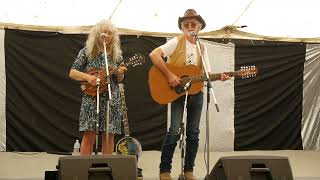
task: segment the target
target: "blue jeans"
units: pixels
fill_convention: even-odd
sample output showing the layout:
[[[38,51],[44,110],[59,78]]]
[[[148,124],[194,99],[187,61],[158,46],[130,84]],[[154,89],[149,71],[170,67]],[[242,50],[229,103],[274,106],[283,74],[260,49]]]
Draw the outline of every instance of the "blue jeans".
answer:
[[[186,133],[186,143],[185,154],[184,171],[193,171],[194,162],[195,160],[199,144],[199,126],[202,109],[203,103],[203,93],[201,92],[195,95],[189,95],[187,99],[187,108]],[[169,130],[166,135],[166,136],[162,145],[161,159],[160,168],[160,173],[165,172],[171,172],[172,164],[171,166],[173,156],[178,140],[180,139],[179,130],[180,129],[183,116],[183,110],[184,106],[185,96],[183,96],[174,101],[171,105],[171,122]]]

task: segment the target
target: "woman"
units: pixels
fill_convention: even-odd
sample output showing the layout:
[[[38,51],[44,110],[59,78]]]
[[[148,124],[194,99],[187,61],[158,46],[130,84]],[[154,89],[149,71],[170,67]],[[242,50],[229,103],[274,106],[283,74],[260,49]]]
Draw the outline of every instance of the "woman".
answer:
[[[121,101],[118,83],[124,80],[124,74],[127,70],[124,66],[120,66],[123,60],[122,57],[122,52],[120,48],[120,42],[116,27],[108,20],[102,20],[95,25],[88,36],[85,47],[81,49],[71,68],[69,76],[73,79],[79,81],[86,81],[92,86],[96,86],[97,77],[93,75],[85,73],[93,69],[105,69],[105,58],[103,40],[105,43],[109,68],[109,72],[112,69],[117,69],[116,73],[110,73],[110,82],[112,97],[110,101],[110,116],[109,120],[110,124],[108,138],[108,151],[106,148],[106,138],[105,125],[107,117],[107,110],[108,90],[100,94],[99,99],[99,131],[103,131],[102,136],[102,154],[112,154],[114,147],[114,133],[121,134],[121,122],[122,116],[121,111],[117,110],[121,107]],[[80,151],[80,155],[88,155],[92,153],[96,135],[96,121],[97,117],[96,106],[97,105],[96,96],[91,96],[83,93],[79,119],[79,130],[83,132],[83,136]]]

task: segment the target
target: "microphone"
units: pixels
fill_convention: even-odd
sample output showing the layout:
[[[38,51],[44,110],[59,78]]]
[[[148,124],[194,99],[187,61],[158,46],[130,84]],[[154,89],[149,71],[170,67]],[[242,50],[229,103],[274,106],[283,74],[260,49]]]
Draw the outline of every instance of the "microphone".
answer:
[[[233,26],[236,28],[246,28],[248,26],[246,25],[243,25],[239,26]]]
[[[189,33],[191,34],[189,35],[193,36],[197,36],[197,33],[193,31]]]
[[[185,84],[184,89],[185,90],[189,89],[189,88],[191,84],[191,80],[190,80]]]
[[[106,33],[101,33],[101,36],[104,41],[106,37]]]
[[[100,84],[100,78],[97,78],[96,81],[96,86],[98,87]]]
[[[199,39],[198,36],[196,32],[192,31],[191,33],[190,31],[190,35],[195,37],[196,41],[200,40]]]

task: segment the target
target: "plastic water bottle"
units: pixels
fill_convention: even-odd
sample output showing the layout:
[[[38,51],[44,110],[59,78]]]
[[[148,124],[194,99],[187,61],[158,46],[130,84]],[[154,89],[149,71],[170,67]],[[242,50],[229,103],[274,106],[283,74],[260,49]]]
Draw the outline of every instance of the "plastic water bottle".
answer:
[[[78,138],[74,144],[73,153],[71,154],[75,156],[80,155],[80,144]]]

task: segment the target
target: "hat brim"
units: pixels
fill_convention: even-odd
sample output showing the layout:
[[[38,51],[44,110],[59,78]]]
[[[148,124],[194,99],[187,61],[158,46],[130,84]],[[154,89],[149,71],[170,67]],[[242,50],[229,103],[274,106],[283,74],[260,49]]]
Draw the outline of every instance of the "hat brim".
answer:
[[[206,26],[206,24],[203,18],[199,15],[195,16],[185,17],[179,17],[178,22],[178,26],[180,30],[182,29],[181,24],[184,20],[191,19],[195,19],[201,23],[202,25],[201,30],[205,28]]]

